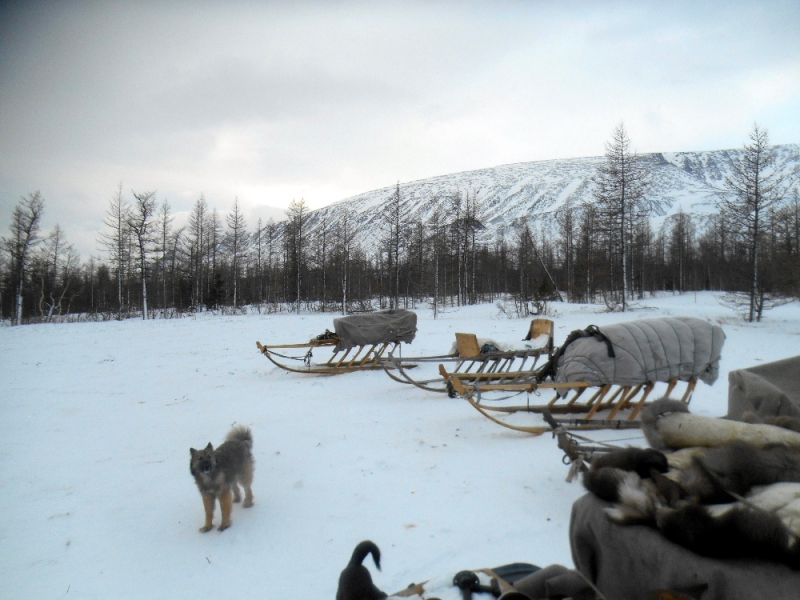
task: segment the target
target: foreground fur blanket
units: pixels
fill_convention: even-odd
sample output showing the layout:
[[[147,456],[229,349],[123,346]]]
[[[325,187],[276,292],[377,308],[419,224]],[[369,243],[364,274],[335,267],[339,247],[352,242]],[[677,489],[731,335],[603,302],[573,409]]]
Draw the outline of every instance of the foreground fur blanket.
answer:
[[[609,519],[604,509],[613,505],[590,494],[586,494],[573,504],[569,532],[574,566],[594,582],[607,598],[641,598],[650,590],[657,588],[669,588],[703,600],[752,600],[756,598],[794,598],[800,588],[800,572],[778,562],[748,558],[725,560],[701,556],[666,539],[657,529],[647,525],[620,526]]]
[[[731,438],[715,446],[686,448],[672,452],[651,448],[625,448],[597,456],[582,479],[590,494],[574,504],[571,531],[571,541],[576,567],[592,579],[608,597],[639,597],[645,591],[662,585],[697,598],[792,598],[800,587],[800,446],[777,444],[759,439],[754,444]],[[643,429],[651,443],[658,437],[658,419],[686,415],[686,406],[672,400],[659,400],[642,412]]]

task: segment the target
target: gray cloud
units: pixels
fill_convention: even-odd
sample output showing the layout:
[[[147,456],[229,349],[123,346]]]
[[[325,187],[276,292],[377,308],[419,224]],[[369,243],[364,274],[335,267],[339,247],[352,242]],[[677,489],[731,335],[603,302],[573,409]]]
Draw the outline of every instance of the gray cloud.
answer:
[[[292,198],[305,197],[312,208],[390,183],[512,162],[599,154],[614,124],[624,119],[638,152],[740,147],[754,120],[768,129],[775,144],[800,140],[800,43],[796,34],[800,11],[797,2],[688,3],[409,2],[379,3],[331,2],[146,3],[132,2],[7,3],[0,14],[0,234],[6,234],[11,209],[21,195],[40,188],[46,201],[45,227],[59,223],[85,256],[98,251],[93,241],[116,185],[122,180],[126,190],[155,190],[179,213],[187,213],[200,193],[224,213],[237,197],[254,220],[270,206],[280,214]]]

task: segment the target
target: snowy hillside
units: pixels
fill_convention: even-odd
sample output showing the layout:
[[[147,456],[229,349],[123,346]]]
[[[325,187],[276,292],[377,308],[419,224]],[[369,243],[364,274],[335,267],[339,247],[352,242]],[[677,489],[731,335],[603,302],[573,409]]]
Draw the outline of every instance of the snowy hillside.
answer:
[[[483,205],[488,237],[501,225],[510,225],[520,217],[549,217],[569,201],[574,205],[593,201],[593,179],[598,164],[604,161],[603,156],[520,163],[440,176],[423,180],[399,184],[406,219],[411,222],[426,221],[437,205],[447,202],[447,198],[458,192],[463,196],[474,195]],[[649,195],[660,208],[661,215],[668,215],[681,208],[687,213],[702,214],[713,210],[713,191],[722,188],[725,176],[730,174],[732,163],[740,159],[743,150],[720,150],[704,152],[660,153],[643,155],[651,167],[652,184]],[[395,190],[395,185],[361,194],[315,211],[310,216],[310,224],[313,230],[325,217],[335,220],[343,209],[351,209],[360,238],[373,242],[380,233],[382,208]],[[800,144],[789,144],[775,147],[778,165],[786,173],[800,168]]]
[[[205,314],[185,319],[0,327],[0,511],[0,597],[10,600],[40,598],[153,599],[200,598],[333,599],[339,574],[359,541],[372,538],[382,549],[382,572],[368,563],[378,586],[389,593],[427,579],[429,595],[448,600],[462,597],[450,584],[456,571],[519,562],[571,564],[568,531],[571,503],[584,493],[580,483],[567,483],[561,452],[549,434],[536,437],[503,429],[484,418],[465,402],[397,383],[380,370],[325,377],[280,371],[258,352],[254,343],[302,342],[332,326],[330,313],[224,316]],[[699,384],[690,407],[697,414],[719,416],[726,413],[728,371],[800,354],[800,305],[794,303],[771,310],[761,323],[747,324],[709,293],[656,297],[625,314],[602,312],[592,305],[554,304],[557,344],[576,328],[657,316],[693,315],[722,325],[727,337],[716,384]],[[201,533],[204,507],[189,471],[189,448],[220,443],[234,422],[253,428],[255,465],[253,508],[234,505],[230,530]],[[404,356],[441,354],[450,348],[456,331],[469,331],[501,341],[519,341],[530,322],[501,317],[496,306],[488,304],[448,310],[435,320],[428,309],[418,310],[418,337],[403,349]],[[643,446],[639,430],[592,432],[592,438]]]

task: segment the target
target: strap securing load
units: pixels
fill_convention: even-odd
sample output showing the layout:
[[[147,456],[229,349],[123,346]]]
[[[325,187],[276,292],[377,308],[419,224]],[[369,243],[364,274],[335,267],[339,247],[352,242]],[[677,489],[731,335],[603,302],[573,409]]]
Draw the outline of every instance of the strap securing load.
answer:
[[[555,380],[557,372],[559,359],[570,345],[575,341],[582,338],[591,337],[606,343],[608,355],[609,359],[616,357],[611,340],[604,334],[600,330],[596,325],[590,325],[585,329],[572,331],[567,337],[563,345],[556,349],[551,358],[542,368],[537,377],[539,383],[543,382],[548,376]]]

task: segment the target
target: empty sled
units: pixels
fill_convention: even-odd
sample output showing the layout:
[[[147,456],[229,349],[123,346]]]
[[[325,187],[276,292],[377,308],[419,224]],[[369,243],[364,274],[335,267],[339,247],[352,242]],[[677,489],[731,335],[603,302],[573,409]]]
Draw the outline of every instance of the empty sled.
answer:
[[[382,362],[386,360],[386,354],[404,342],[410,344],[416,334],[417,315],[413,312],[402,308],[369,313],[345,316],[333,319],[334,332],[328,331],[305,343],[274,344],[266,345],[256,342],[259,351],[277,366],[289,371],[301,373],[337,374],[355,371],[383,368]],[[314,351],[331,350],[331,357],[321,362],[315,362]]]
[[[593,326],[573,332],[542,368],[513,382],[494,380],[490,377],[470,380],[440,364],[441,377],[486,417],[508,428],[538,434],[551,430],[548,425],[525,426],[510,422],[506,415],[522,412],[542,413],[545,408],[558,417],[557,421],[566,428],[578,429],[639,427],[637,416],[648,400],[677,394],[684,403],[689,403],[698,380],[711,384],[717,379],[721,351],[725,337],[721,327],[698,318],[677,317],[640,320],[600,327]],[[508,405],[508,399],[527,393],[527,402],[523,405]],[[546,403],[531,402],[532,395],[537,400],[544,394],[553,394]]]
[[[414,385],[424,390],[449,394],[455,396],[452,387],[447,380],[443,380],[436,369],[438,365],[445,364],[464,381],[492,381],[496,383],[511,383],[532,375],[540,364],[540,359],[549,357],[553,348],[553,320],[537,317],[532,322],[525,338],[520,343],[504,344],[490,339],[478,338],[474,333],[455,333],[456,340],[449,354],[420,357],[402,357],[400,349],[393,349],[388,354],[387,360],[382,363],[388,375],[398,382]]]

